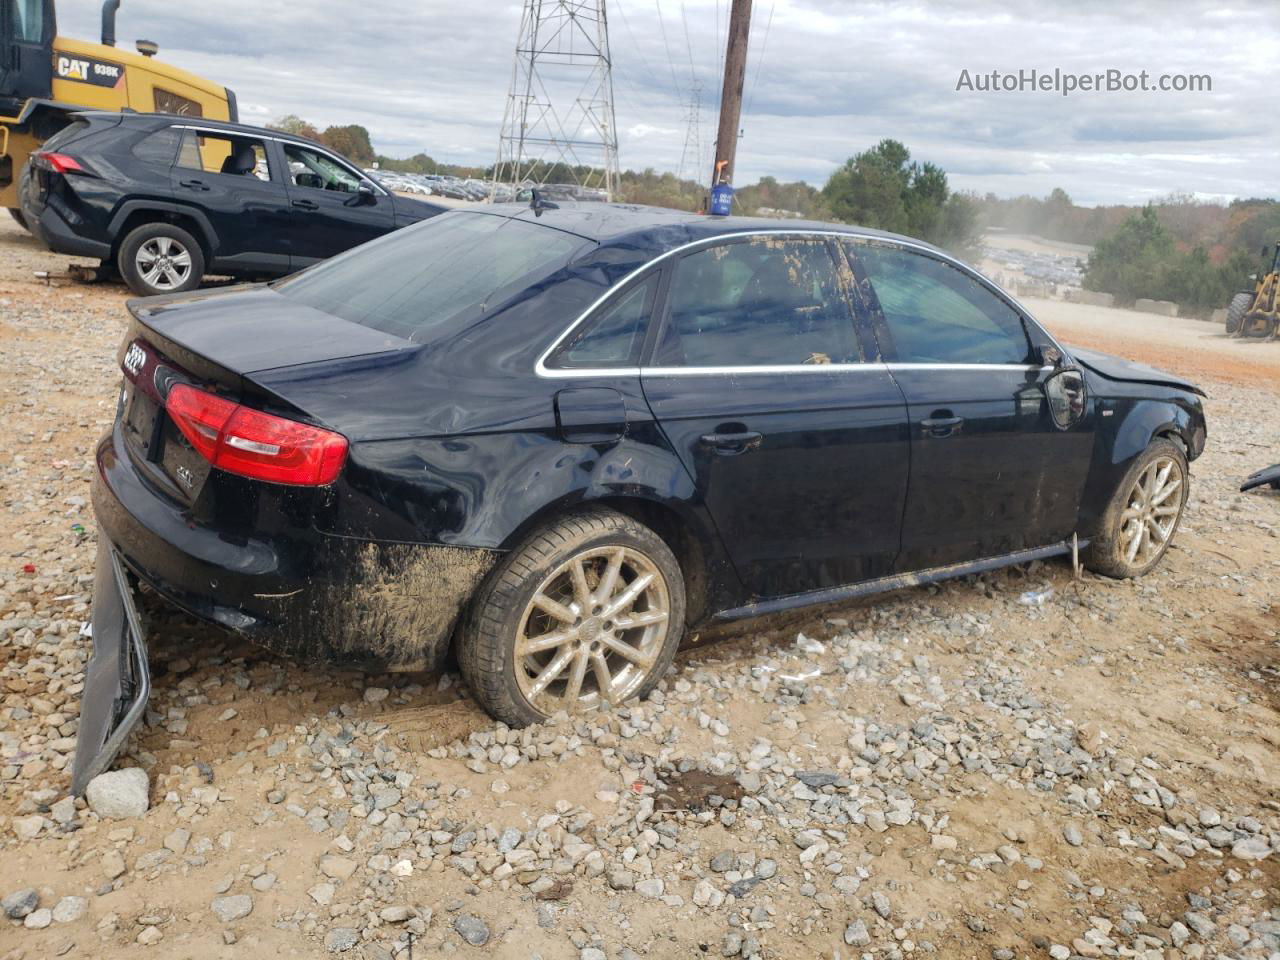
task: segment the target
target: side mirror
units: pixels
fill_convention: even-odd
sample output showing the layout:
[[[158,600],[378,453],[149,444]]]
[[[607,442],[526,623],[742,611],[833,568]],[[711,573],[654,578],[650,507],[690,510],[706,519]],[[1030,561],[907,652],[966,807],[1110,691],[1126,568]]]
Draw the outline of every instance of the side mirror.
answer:
[[[1061,430],[1067,430],[1075,426],[1083,420],[1087,409],[1087,394],[1085,378],[1082,371],[1076,368],[1064,368],[1050,375],[1043,383],[1049,411],[1055,426]]]
[[[377,203],[377,196],[372,186],[366,181],[362,181],[358,184],[356,192],[344,203],[349,206],[355,206],[372,205]]]
[[[1062,366],[1065,358],[1061,350],[1056,345],[1044,345],[1039,348],[1039,353],[1042,366],[1057,368]]]

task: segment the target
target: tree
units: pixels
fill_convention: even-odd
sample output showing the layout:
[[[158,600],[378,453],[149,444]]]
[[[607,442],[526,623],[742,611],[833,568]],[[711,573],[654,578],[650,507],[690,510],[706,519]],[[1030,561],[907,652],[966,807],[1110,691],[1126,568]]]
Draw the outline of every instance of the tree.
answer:
[[[321,134],[314,126],[296,115],[291,114],[278,119],[268,124],[268,128],[320,142]]]
[[[321,135],[321,142],[361,166],[369,166],[377,157],[371,144],[368,130],[361,125],[352,124],[343,126],[328,126]]]
[[[974,244],[978,231],[977,209],[973,199],[951,195],[946,174],[937,164],[912,162],[909,150],[897,140],[885,139],[872,148],[856,155],[832,173],[822,191],[822,196],[832,216],[841,221],[907,234],[963,252]]]

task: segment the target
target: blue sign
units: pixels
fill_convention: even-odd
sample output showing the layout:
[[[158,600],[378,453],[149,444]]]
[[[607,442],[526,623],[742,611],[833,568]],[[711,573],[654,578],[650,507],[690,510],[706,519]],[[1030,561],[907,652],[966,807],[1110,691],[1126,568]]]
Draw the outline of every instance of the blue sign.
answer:
[[[710,209],[710,213],[715,216],[727,216],[731,214],[734,189],[730,184],[719,184],[712,188]]]

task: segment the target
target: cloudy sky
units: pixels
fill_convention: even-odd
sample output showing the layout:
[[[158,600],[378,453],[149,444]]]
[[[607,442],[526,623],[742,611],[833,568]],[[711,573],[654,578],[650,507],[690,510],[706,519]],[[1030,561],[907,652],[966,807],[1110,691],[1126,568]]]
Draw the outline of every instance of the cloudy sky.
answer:
[[[1280,16],[1274,0],[893,0],[755,0],[736,182],[748,183],[765,174],[821,184],[836,165],[885,136],[900,139],[918,157],[946,168],[955,187],[1005,195],[1043,195],[1059,185],[1081,203],[1140,202],[1177,191],[1215,198],[1277,195],[1276,50],[1280,48]],[[363,122],[380,152],[398,156],[424,151],[440,161],[482,165],[494,161],[522,7],[511,0],[374,0],[309,0],[305,3],[222,0],[201,4],[124,0],[116,29],[122,46],[141,36],[159,42],[163,58],[232,87],[238,94],[242,120],[257,124],[293,112],[317,124]],[[702,88],[701,138],[708,157],[715,123],[728,0],[608,0],[618,134],[622,166],[677,171],[684,153],[692,89]],[[956,89],[962,74],[1056,69],[1077,73],[1209,74],[1211,92],[981,92]],[[99,35],[99,4],[91,0],[58,0],[60,34],[90,38]]]

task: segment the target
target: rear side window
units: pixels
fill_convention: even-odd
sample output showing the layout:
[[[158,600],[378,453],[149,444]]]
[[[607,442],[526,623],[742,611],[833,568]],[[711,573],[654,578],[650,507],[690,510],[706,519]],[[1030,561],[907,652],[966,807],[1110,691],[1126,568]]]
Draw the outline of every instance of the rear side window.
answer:
[[[263,181],[271,180],[268,156],[264,141],[249,137],[185,129],[183,135],[177,161],[179,167],[211,174],[223,174],[256,178]]]
[[[656,273],[620,296],[583,324],[573,330],[549,360],[547,366],[553,369],[637,367],[658,281]]]
[[[668,316],[653,362],[654,366],[705,367],[850,363],[860,361],[851,312],[839,284],[828,247],[823,240],[756,237],[748,241],[729,242],[694,252],[678,261],[670,288]]]
[[[952,265],[925,254],[886,244],[849,244],[849,248],[870,281],[880,305],[893,348],[892,352],[882,343],[887,358],[906,363],[950,363],[1023,364],[1029,361],[1030,347],[1020,315],[1013,308],[972,277]]]
[[[87,133],[90,128],[89,121],[82,119],[73,119],[64,127],[59,130],[51,137],[43,143],[40,150],[54,152]]]
[[[170,126],[147,135],[135,143],[132,148],[133,155],[139,160],[166,166],[172,166],[183,132]]]
[[[587,241],[568,233],[500,216],[458,211],[437,216],[418,225],[388,234],[274,284],[274,288],[286,297],[338,317],[416,342],[424,342],[438,332],[453,328],[501,305],[506,299],[561,268]]]

